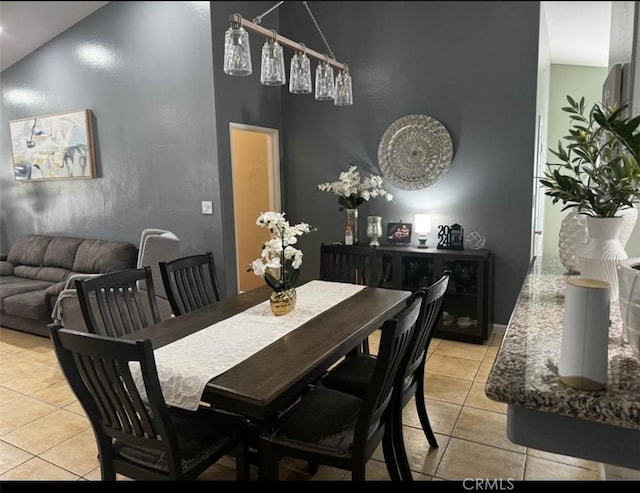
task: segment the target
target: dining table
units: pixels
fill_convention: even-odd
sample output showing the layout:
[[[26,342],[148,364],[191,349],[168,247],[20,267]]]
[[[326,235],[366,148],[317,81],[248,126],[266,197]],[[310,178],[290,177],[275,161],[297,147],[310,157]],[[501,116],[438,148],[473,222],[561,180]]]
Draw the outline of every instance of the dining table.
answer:
[[[320,285],[326,294],[353,287],[339,302],[331,303],[300,325],[248,355],[221,373],[208,377],[200,398],[200,404],[243,415],[259,426],[267,422],[301,395],[307,386],[315,381],[329,368],[348,353],[353,351],[387,320],[397,315],[405,306],[412,292],[403,290],[350,285],[343,283],[313,280],[309,285]],[[169,346],[182,343],[180,352],[185,362],[184,367],[193,366],[189,353],[204,355],[224,352],[226,344],[232,346],[235,335],[242,341],[242,335],[251,330],[261,330],[261,326],[251,327],[251,321],[259,318],[240,318],[236,326],[234,317],[266,306],[266,311],[256,313],[265,319],[277,324],[283,323],[298,310],[304,311],[305,296],[298,295],[298,304],[291,314],[276,317],[268,312],[268,301],[272,290],[266,285],[240,294],[226,297],[220,301],[182,315],[173,317],[125,336],[128,340],[149,339],[153,346],[161,382],[163,383],[160,353]],[[225,340],[206,339],[207,343],[193,338],[226,322],[229,329]],[[179,365],[171,370],[180,374]],[[192,346],[183,343],[193,339]],[[303,293],[304,283],[297,291]]]

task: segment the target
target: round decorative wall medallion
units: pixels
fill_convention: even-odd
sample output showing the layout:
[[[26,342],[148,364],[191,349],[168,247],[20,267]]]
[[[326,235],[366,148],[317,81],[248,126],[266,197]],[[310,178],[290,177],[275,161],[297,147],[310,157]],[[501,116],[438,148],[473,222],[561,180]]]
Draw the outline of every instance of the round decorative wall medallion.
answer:
[[[449,168],[453,155],[453,147],[450,135],[446,128],[438,120],[426,115],[417,114],[403,117],[392,123],[383,134],[378,149],[378,159],[380,168],[383,175],[390,183],[401,189],[408,190],[417,190],[426,188],[436,183]]]

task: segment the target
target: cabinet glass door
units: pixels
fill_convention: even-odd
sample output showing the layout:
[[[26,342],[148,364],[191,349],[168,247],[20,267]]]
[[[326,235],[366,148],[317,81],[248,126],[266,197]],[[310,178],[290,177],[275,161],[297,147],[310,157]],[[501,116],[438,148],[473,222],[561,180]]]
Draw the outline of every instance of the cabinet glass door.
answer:
[[[402,261],[402,289],[410,290],[414,290],[431,285],[434,281],[434,276],[433,259],[426,257],[421,257],[403,256]]]

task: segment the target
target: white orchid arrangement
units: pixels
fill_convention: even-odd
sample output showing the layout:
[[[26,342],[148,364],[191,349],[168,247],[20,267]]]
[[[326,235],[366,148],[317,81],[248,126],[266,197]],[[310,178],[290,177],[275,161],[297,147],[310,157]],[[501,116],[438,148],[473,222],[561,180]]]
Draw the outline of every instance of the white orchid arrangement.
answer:
[[[302,251],[292,246],[298,242],[297,237],[309,233],[313,230],[309,224],[301,223],[291,226],[285,218],[285,213],[271,211],[261,213],[257,219],[256,224],[261,227],[269,228],[272,237],[263,243],[261,256],[252,262],[248,269],[258,276],[264,277],[266,283],[276,292],[287,290],[292,288],[300,273],[303,257]]]
[[[348,170],[340,173],[339,181],[319,184],[317,188],[321,191],[330,192],[338,195],[339,210],[350,209],[355,209],[364,202],[368,201],[372,198],[382,197],[389,201],[393,201],[393,195],[382,188],[383,181],[381,177],[377,175],[371,175],[361,180],[357,166],[351,165]]]

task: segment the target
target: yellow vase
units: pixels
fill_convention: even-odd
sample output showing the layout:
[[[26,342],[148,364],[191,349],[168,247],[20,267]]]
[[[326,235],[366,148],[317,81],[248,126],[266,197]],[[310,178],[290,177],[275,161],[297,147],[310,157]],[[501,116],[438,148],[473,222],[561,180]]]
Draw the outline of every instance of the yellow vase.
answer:
[[[272,292],[270,296],[270,307],[273,313],[277,316],[284,315],[291,312],[295,307],[297,299],[295,287],[290,289],[278,292]]]

